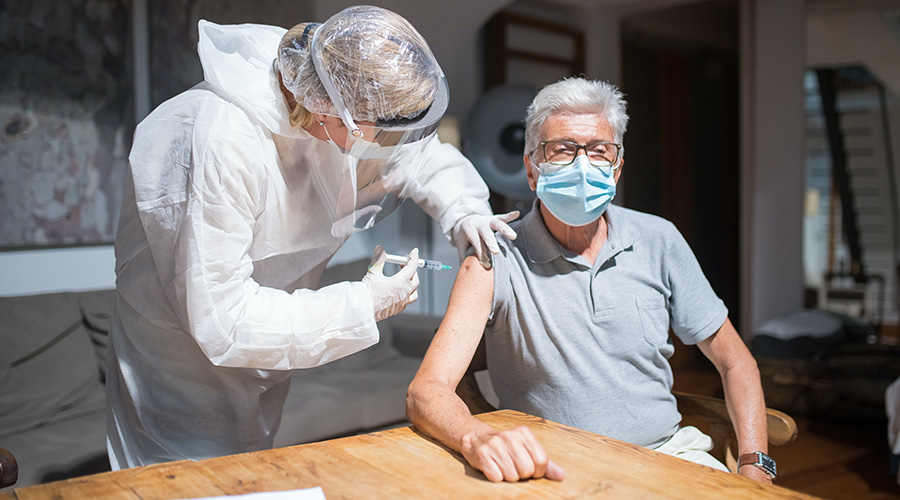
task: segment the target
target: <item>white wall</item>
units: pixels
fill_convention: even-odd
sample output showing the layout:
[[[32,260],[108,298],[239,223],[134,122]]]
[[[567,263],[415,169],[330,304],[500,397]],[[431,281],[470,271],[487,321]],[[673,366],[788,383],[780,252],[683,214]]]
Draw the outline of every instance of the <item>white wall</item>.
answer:
[[[73,291],[106,289],[114,287],[115,280],[113,246],[99,246],[33,251],[0,252],[0,296],[26,295],[60,291]]]
[[[750,336],[754,328],[767,320],[785,315],[803,306],[802,226],[804,191],[804,141],[803,72],[805,65],[804,0],[741,0],[741,112],[742,118],[741,157],[741,300],[742,324],[738,326],[745,337]]]

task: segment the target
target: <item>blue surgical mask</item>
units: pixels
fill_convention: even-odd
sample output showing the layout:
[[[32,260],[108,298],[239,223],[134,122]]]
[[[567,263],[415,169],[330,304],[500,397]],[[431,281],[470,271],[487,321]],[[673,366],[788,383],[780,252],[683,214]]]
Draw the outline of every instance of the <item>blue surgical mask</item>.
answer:
[[[597,220],[605,211],[615,195],[616,187],[614,175],[616,168],[609,164],[594,167],[585,155],[577,155],[572,165],[562,166],[545,163],[539,165],[540,174],[538,179],[536,192],[537,196],[553,215],[567,225],[576,227],[586,225]]]

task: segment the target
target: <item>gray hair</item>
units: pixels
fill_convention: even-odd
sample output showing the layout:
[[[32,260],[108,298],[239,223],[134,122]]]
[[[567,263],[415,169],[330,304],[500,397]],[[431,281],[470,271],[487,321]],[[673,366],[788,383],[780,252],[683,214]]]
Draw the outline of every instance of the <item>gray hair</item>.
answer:
[[[544,122],[552,115],[559,113],[600,114],[605,118],[613,132],[615,142],[621,144],[627,126],[628,118],[624,97],[617,87],[607,82],[590,80],[582,78],[567,78],[542,88],[528,108],[525,122],[526,126],[525,139],[525,154],[532,154],[539,144],[540,132]]]

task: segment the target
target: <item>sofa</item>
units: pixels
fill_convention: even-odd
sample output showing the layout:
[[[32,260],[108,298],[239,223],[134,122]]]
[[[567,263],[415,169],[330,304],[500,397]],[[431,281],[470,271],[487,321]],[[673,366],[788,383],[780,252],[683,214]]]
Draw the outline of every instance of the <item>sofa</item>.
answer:
[[[0,446],[14,454],[18,467],[18,481],[15,488],[109,470],[105,438],[105,356],[113,289],[0,298]],[[378,324],[382,341],[368,349],[320,367],[294,371],[280,429],[275,438],[275,446],[287,446],[407,424],[405,414],[405,392],[441,319],[401,313]],[[357,279],[364,274],[367,262],[356,262],[330,269],[323,278],[323,284],[350,279]]]

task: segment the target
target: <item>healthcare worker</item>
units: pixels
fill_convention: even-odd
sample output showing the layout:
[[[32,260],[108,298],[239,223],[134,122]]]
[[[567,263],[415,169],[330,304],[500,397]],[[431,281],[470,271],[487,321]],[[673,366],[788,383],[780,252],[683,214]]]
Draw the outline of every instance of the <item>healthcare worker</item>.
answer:
[[[493,215],[487,202],[489,192],[473,167],[456,149],[435,139],[435,131],[448,103],[447,82],[424,39],[407,21],[395,13],[375,7],[351,7],[320,24],[306,23],[290,29],[251,24],[223,26],[200,20],[198,49],[206,80],[161,105],[137,126],[129,163],[130,172],[115,245],[117,284],[108,355],[108,451],[113,469],[181,459],[198,459],[269,448],[279,424],[292,369],[318,366],[369,347],[379,340],[376,321],[397,313],[417,297],[416,251],[410,252],[411,262],[390,278],[381,272],[385,253],[379,248],[367,274],[358,282],[345,282],[315,289],[329,259],[353,232],[370,227],[390,213],[405,198],[411,198],[435,220],[458,248],[497,249],[493,230],[515,235],[505,224],[518,214]]]

